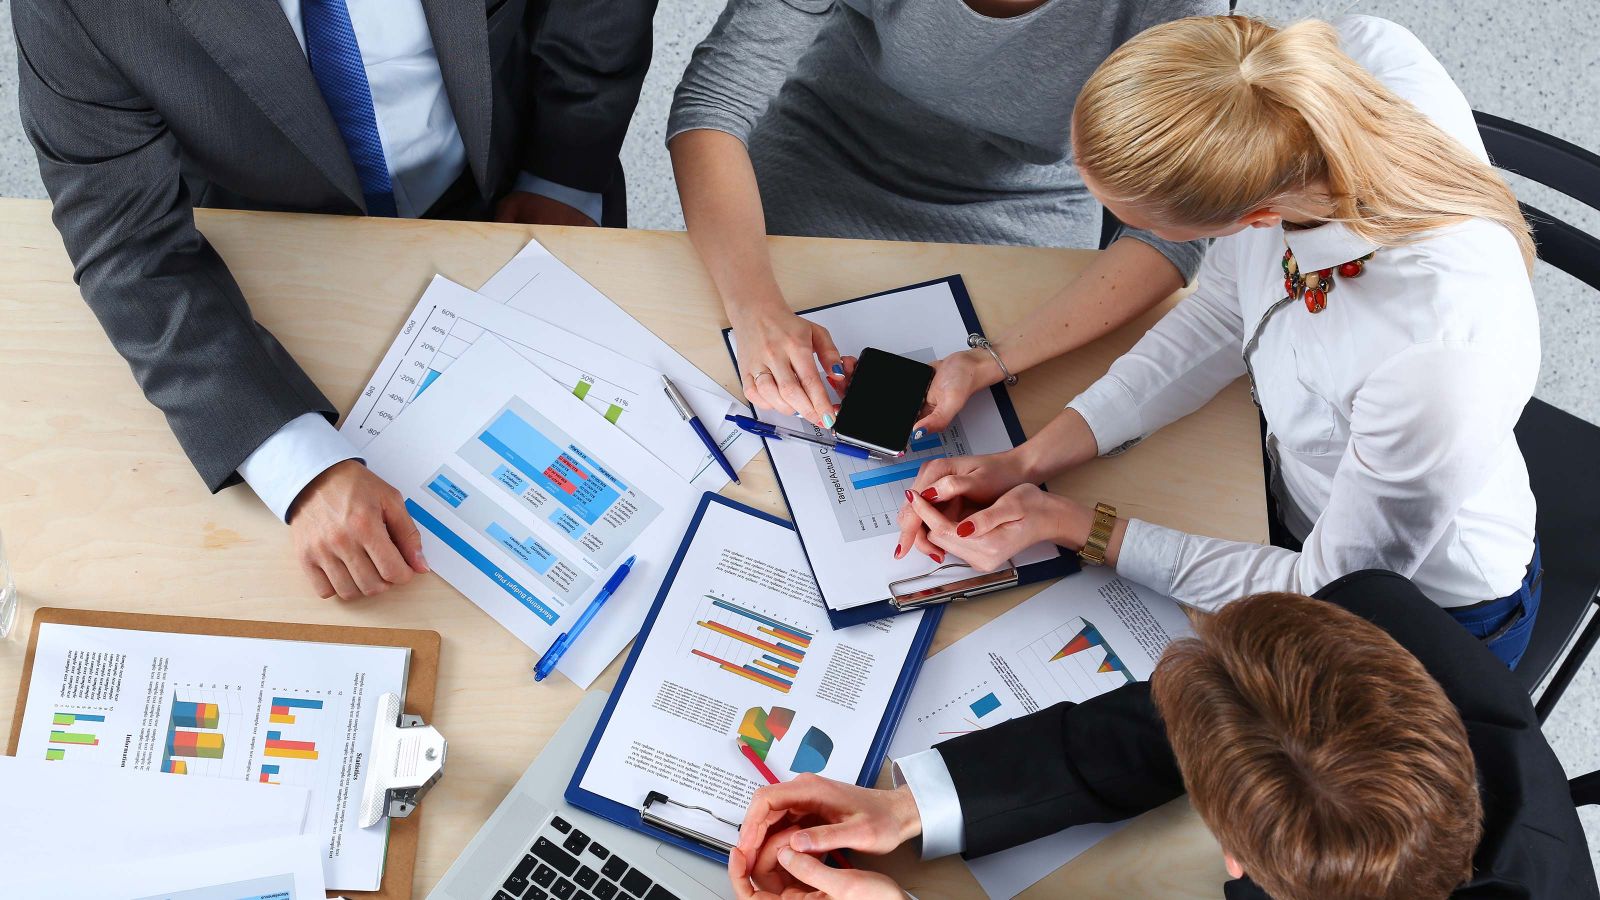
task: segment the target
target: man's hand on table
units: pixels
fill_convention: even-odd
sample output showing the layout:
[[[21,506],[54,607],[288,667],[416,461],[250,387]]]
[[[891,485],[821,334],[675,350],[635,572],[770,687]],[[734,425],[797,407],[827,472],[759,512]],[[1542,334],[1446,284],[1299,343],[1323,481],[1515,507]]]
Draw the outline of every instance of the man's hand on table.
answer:
[[[400,493],[356,460],[346,460],[328,468],[306,486],[290,507],[288,518],[298,560],[319,596],[325,599],[336,594],[346,600],[379,594],[391,587],[405,584],[416,574],[429,571],[421,550],[421,536],[406,510]]]
[[[830,851],[848,849],[883,855],[921,832],[921,819],[909,789],[886,791],[857,787],[806,773],[791,781],[757,790],[740,831],[740,842],[730,855],[730,879],[740,900],[767,900],[822,897],[840,900],[900,900],[906,895],[889,877],[869,871],[834,869],[817,857]]]

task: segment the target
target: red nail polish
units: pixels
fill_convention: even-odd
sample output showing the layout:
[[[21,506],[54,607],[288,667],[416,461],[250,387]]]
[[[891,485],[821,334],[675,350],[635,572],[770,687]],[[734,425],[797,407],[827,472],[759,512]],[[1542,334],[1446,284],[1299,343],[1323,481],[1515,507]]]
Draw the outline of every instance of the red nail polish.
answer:
[[[935,488],[930,487],[921,492],[921,496],[926,500],[932,502],[938,500],[937,492]]]
[[[970,521],[963,522],[957,527],[956,532],[957,536],[965,538],[973,534],[975,527]]]
[[[901,544],[897,544],[894,553],[894,558],[899,559],[903,554],[903,548]]]
[[[928,555],[934,562],[942,564],[945,555],[941,552],[930,552]]]
[[[905,498],[907,502],[913,502],[913,492],[910,490],[905,490]]]

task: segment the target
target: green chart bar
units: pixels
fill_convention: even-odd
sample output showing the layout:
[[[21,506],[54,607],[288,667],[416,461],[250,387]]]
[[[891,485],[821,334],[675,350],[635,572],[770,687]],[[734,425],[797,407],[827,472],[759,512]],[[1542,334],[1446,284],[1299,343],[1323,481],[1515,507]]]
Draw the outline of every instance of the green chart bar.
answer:
[[[96,745],[98,741],[95,735],[84,733],[74,733],[58,731],[51,731],[50,743],[85,745]]]
[[[59,761],[64,759],[65,748],[47,748],[46,761]]]

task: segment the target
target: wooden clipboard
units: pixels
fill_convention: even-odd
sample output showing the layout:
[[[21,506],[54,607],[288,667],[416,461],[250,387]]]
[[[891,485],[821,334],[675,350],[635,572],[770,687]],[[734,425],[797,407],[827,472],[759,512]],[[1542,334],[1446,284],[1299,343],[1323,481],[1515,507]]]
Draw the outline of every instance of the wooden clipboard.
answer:
[[[54,608],[41,608],[34,612],[7,753],[16,756],[40,629],[46,623],[154,632],[410,648],[404,711],[432,722],[441,640],[436,631],[352,626],[318,625]],[[408,900],[411,896],[423,803],[407,817],[390,821],[384,871],[378,892],[332,891],[329,895],[378,900]]]

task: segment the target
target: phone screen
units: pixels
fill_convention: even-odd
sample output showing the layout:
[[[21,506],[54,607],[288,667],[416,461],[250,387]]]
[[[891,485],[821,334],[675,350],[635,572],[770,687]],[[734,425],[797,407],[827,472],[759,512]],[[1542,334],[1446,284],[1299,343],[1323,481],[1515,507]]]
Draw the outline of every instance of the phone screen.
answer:
[[[904,452],[920,412],[934,373],[932,366],[899,355],[869,347],[862,351],[836,421],[835,432],[840,439],[868,449],[894,454]]]

